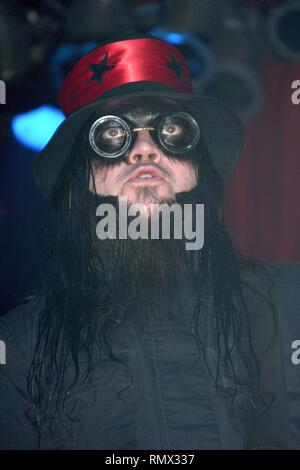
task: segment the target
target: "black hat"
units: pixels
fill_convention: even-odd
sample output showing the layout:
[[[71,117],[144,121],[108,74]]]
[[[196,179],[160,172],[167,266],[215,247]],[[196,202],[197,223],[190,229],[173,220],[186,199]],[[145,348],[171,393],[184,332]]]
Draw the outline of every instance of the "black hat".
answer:
[[[67,76],[60,90],[59,101],[61,107],[67,117],[60,126],[34,162],[34,177],[40,189],[47,199],[50,199],[58,179],[62,172],[71,146],[79,130],[86,121],[99,107],[115,98],[128,100],[132,98],[147,96],[157,96],[171,99],[184,105],[198,122],[201,133],[214,165],[225,184],[232,172],[239,155],[243,141],[243,129],[242,124],[235,114],[218,101],[206,96],[199,96],[193,93],[190,75],[187,63],[181,51],[172,45],[159,39],[150,37],[139,37],[110,42],[88,53],[77,62]]]

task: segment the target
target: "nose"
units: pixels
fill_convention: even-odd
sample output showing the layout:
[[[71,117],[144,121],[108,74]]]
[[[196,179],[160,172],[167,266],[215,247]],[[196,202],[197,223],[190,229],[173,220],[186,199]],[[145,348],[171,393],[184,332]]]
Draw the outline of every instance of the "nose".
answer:
[[[128,158],[128,162],[131,164],[141,163],[152,162],[158,163],[160,161],[161,157],[160,151],[153,140],[148,130],[141,130],[137,132],[137,137],[134,145],[129,154]]]

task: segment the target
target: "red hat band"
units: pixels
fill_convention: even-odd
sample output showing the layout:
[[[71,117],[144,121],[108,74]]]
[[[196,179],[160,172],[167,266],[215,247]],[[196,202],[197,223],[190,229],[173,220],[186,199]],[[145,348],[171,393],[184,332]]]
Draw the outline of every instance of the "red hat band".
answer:
[[[68,115],[100,98],[105,93],[116,87],[130,83],[143,81],[154,82],[167,86],[181,93],[193,93],[189,70],[184,57],[180,51],[175,47],[158,39],[130,39],[109,44],[92,51],[78,61],[68,74],[61,88],[59,96],[59,103],[65,114]]]

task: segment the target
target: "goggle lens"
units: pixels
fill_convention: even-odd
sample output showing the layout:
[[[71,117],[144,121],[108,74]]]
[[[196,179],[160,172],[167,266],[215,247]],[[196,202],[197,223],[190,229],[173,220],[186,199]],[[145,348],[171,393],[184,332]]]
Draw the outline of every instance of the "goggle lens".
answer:
[[[131,130],[124,120],[115,116],[105,116],[95,121],[90,130],[89,137],[91,145],[97,154],[107,158],[116,158],[125,153],[129,146],[131,141]]]
[[[198,125],[192,117],[186,113],[175,113],[164,118],[161,122],[158,129],[158,136],[160,141],[164,148],[172,153],[184,153],[193,149],[198,143],[200,134]]]

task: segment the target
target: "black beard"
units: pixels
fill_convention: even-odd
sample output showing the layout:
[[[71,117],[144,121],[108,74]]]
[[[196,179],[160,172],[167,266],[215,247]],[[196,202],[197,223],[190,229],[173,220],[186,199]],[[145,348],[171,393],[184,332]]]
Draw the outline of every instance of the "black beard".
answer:
[[[196,299],[199,294],[201,283],[199,277],[201,257],[201,251],[186,250],[185,239],[141,239],[133,240],[129,238],[125,239],[113,239],[99,240],[95,234],[96,222],[95,214],[92,218],[92,227],[94,235],[95,250],[99,258],[99,271],[102,277],[108,285],[110,294],[105,307],[106,315],[119,322],[131,317],[140,322],[141,326],[151,319],[160,323],[160,325],[169,328],[174,324],[190,325],[193,317]],[[195,202],[196,189],[189,192],[178,193],[175,201],[181,204]],[[113,196],[105,197],[96,196],[97,204],[104,203],[109,203],[117,207],[118,198]]]

